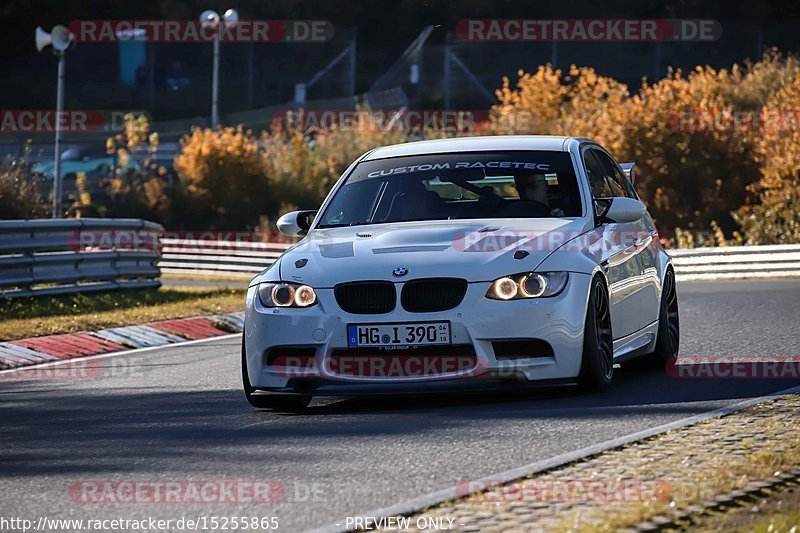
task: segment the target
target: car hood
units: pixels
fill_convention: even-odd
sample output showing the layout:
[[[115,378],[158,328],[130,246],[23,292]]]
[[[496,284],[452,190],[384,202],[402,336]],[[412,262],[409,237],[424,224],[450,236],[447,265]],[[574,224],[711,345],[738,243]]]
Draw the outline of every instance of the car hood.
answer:
[[[553,251],[566,241],[588,229],[583,219],[552,218],[548,219],[496,219],[461,221],[410,222],[312,230],[306,238],[282,256],[278,266],[281,280],[307,284],[317,288],[329,288],[343,282],[361,280],[407,281],[413,279],[435,277],[458,277],[472,282],[493,280],[504,275],[533,270]],[[515,259],[515,253],[522,250],[528,253],[523,257]],[[271,267],[271,279],[275,279],[277,272]],[[257,284],[263,276],[257,276],[252,282]]]

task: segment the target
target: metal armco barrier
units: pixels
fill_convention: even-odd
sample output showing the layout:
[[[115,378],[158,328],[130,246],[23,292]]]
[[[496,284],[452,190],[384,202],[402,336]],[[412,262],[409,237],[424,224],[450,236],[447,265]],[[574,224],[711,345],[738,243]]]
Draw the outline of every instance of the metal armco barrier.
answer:
[[[163,273],[241,278],[250,278],[273,263],[292,244],[209,240],[201,240],[162,238],[163,254],[159,266]]]
[[[777,277],[800,276],[800,245],[763,245],[761,246],[742,246],[667,250],[673,259],[677,280],[734,279],[760,277]]]
[[[0,299],[24,296],[47,295],[127,288],[158,287],[160,274],[157,264],[160,258],[159,239],[164,230],[160,224],[136,219],[42,219],[38,220],[12,220],[0,221]]]
[[[701,279],[732,279],[752,277],[771,277],[800,276],[800,245],[769,245],[765,246],[747,246],[716,248],[672,249],[668,250],[673,259],[677,277],[682,280]],[[237,278],[250,278],[273,263],[291,245],[283,243],[268,243],[163,239],[163,258],[159,265],[164,273],[187,275],[215,276]]]

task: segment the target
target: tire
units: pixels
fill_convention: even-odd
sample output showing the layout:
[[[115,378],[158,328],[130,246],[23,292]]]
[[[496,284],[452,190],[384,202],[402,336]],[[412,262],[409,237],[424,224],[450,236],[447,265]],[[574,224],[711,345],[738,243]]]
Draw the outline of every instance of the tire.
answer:
[[[659,369],[663,370],[676,361],[678,355],[680,340],[680,331],[677,295],[675,278],[673,270],[669,268],[666,272],[663,285],[660,306],[656,343],[654,351],[632,360],[628,363],[631,368],[638,369]]]
[[[270,409],[276,411],[287,411],[289,412],[300,411],[310,404],[312,396],[293,395],[284,395],[278,394],[261,396],[253,394],[255,390],[250,383],[248,374],[245,347],[243,338],[242,345],[242,372],[243,388],[247,401],[254,407],[258,409]]]
[[[584,331],[584,338],[581,368],[577,383],[582,389],[592,391],[602,391],[608,388],[612,383],[614,371],[613,364],[613,340],[608,292],[604,280],[598,275],[591,281]]]

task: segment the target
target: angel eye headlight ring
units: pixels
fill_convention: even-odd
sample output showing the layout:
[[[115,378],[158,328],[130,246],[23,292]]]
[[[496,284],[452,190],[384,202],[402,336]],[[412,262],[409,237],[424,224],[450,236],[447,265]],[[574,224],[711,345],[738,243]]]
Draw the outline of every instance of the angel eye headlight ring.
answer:
[[[569,276],[567,272],[545,272],[539,273],[527,272],[499,278],[493,281],[485,297],[492,299],[506,301],[513,300],[552,297],[561,293],[566,286]]]
[[[300,308],[311,307],[317,303],[317,298],[316,293],[311,286],[284,282],[263,282],[258,287],[258,297],[261,305],[267,308],[274,308],[278,307],[291,308]]]

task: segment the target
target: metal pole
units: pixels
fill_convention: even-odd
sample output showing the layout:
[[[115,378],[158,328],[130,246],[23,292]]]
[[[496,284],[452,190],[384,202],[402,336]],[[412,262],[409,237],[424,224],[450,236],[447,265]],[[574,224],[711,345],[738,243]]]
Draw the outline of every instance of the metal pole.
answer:
[[[212,93],[212,100],[211,123],[212,128],[216,128],[219,124],[218,119],[218,100],[219,68],[220,46],[220,26],[221,22],[219,22],[217,26],[217,32],[214,40],[213,57]]]
[[[56,118],[55,124],[54,163],[53,209],[52,218],[61,218],[62,181],[61,170],[61,152],[60,148],[61,140],[61,119],[63,112],[64,103],[65,53],[62,51],[57,53],[59,58],[58,63]]]

